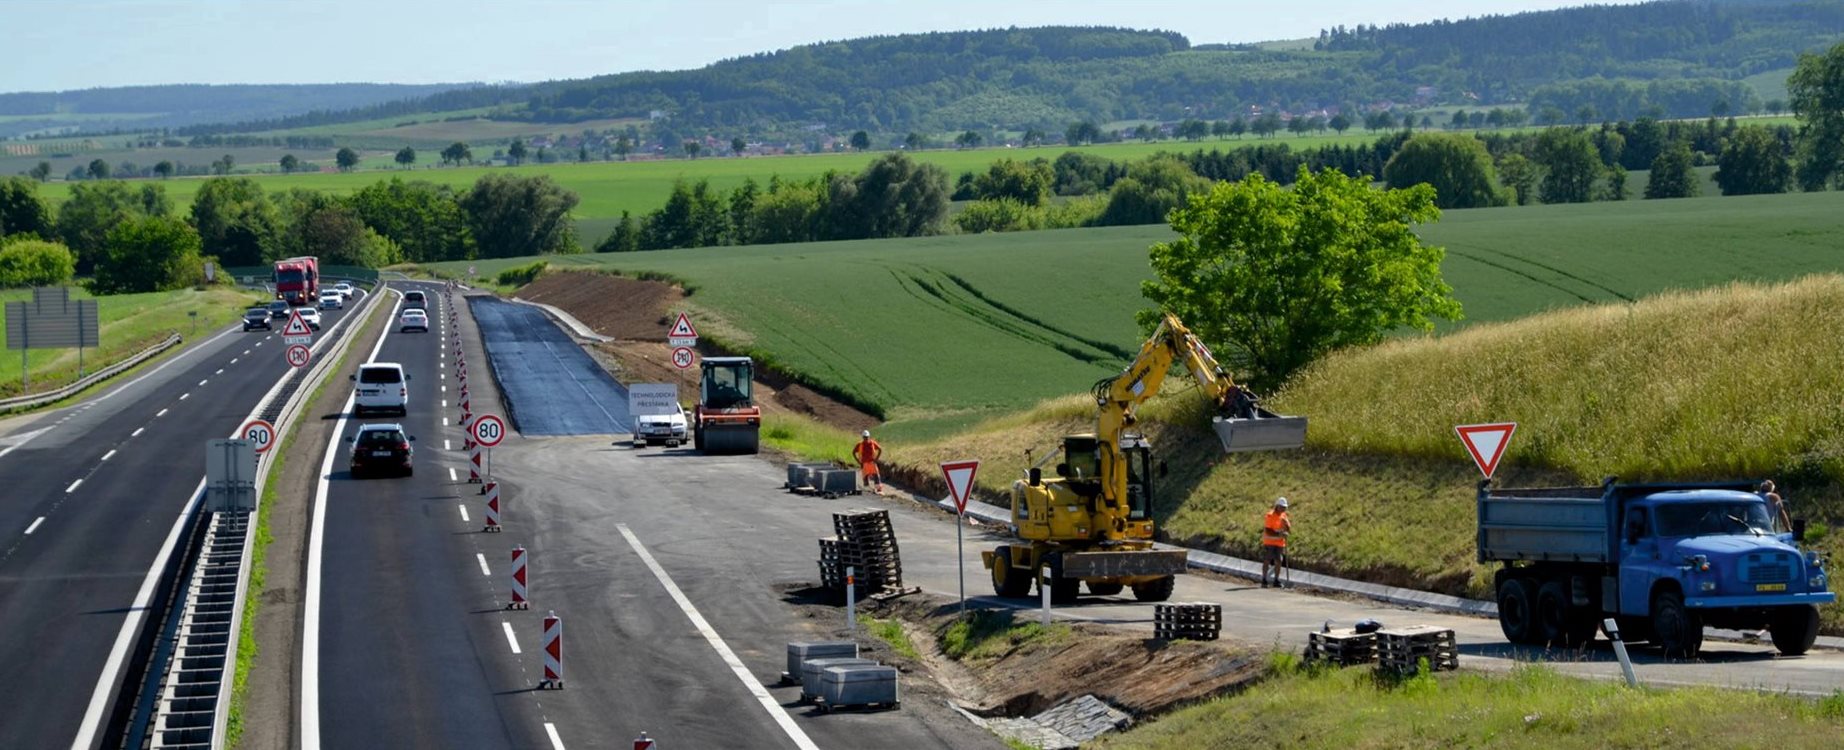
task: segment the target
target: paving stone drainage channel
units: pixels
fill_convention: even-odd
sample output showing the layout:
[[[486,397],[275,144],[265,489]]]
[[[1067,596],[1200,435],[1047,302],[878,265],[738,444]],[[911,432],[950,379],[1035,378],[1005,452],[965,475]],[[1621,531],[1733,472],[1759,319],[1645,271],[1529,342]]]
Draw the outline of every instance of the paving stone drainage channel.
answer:
[[[132,748],[222,748],[232,694],[236,655],[257,523],[256,509],[197,513],[185,539],[199,538],[195,554],[182,556],[185,567],[179,574],[184,581],[161,613],[167,628],[154,644],[148,672],[160,676],[143,685],[125,746]],[[387,297],[378,288],[318,338],[315,367],[296,368],[272,389],[252,415],[275,424],[279,439],[304,405],[305,386],[330,371],[344,349],[348,332],[368,315],[375,298]],[[262,463],[255,493],[260,503],[261,486],[273,462]]]

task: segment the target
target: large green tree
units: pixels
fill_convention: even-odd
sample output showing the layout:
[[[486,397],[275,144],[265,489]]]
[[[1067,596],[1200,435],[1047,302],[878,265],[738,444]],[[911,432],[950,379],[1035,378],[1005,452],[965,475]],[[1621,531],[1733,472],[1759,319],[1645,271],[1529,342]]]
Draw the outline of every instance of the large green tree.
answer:
[[[1155,279],[1142,283],[1142,293],[1157,306],[1138,315],[1142,326],[1155,325],[1162,312],[1173,312],[1208,343],[1247,368],[1251,385],[1271,389],[1322,355],[1343,347],[1373,343],[1398,328],[1431,329],[1431,317],[1458,320],[1462,309],[1439,271],[1445,251],[1423,243],[1413,227],[1439,219],[1433,189],[1424,185],[1386,191],[1328,168],[1316,173],[1302,170],[1291,190],[1256,174],[1238,183],[1221,182],[1174,213],[1171,224],[1179,239],[1153,245],[1150,252]]]
[[[30,235],[21,234],[0,242],[0,288],[11,288],[62,285],[71,281],[75,271],[75,255],[62,244],[38,239]]]
[[[1117,226],[1155,224],[1167,221],[1172,211],[1186,204],[1190,197],[1209,191],[1209,181],[1197,175],[1184,163],[1174,158],[1156,157],[1137,162],[1128,167],[1125,176],[1114,182],[1109,192],[1107,203],[1097,221],[1102,226]]]
[[[458,165],[464,161],[472,163],[471,148],[464,142],[457,141],[444,148],[440,153],[442,162],[446,164]]]
[[[1695,197],[1700,191],[1700,178],[1694,170],[1694,157],[1688,144],[1680,142],[1668,146],[1651,164],[1650,175],[1644,194],[1646,199],[1658,199]]]
[[[1535,199],[1538,174],[1537,166],[1523,155],[1515,152],[1505,154],[1499,161],[1498,172],[1505,187],[1512,192],[1517,205],[1528,205]]]
[[[349,172],[356,168],[360,162],[360,156],[356,151],[348,147],[342,147],[336,153],[335,159],[337,168],[343,172]]]
[[[1001,159],[991,164],[987,171],[976,175],[971,185],[976,199],[995,199],[1006,198],[1028,206],[1041,206],[1049,201],[1055,181],[1055,173],[1049,164],[1041,159],[1023,162],[1007,159]]]
[[[50,208],[37,193],[37,183],[25,177],[0,178],[0,238],[12,235],[30,235],[45,239],[53,238],[55,234]]]
[[[1790,183],[1792,170],[1780,140],[1766,127],[1743,127],[1725,141],[1718,159],[1718,168],[1714,178],[1724,195],[1770,194],[1786,192]]]
[[[254,179],[246,177],[221,177],[206,180],[195,197],[191,210],[192,223],[197,228],[205,253],[216,257],[227,266],[257,266],[286,255],[282,241],[283,222],[277,209]]]
[[[199,234],[183,220],[168,217],[135,217],[122,222],[108,232],[104,259],[98,263],[89,289],[98,295],[149,292],[185,287],[203,281],[203,260]]]
[[[569,213],[580,201],[577,194],[558,185],[547,175],[523,176],[495,173],[484,176],[459,200],[481,257],[513,257],[546,254],[573,253],[579,251]]]
[[[1597,149],[1589,135],[1583,130],[1571,128],[1550,128],[1539,135],[1535,147],[1534,160],[1545,169],[1540,185],[1540,192],[1543,203],[1577,203],[1593,201],[1595,193],[1595,186],[1605,170]]]
[[[423,181],[406,181],[393,177],[366,187],[351,197],[350,204],[361,220],[373,230],[392,241],[401,249],[404,260],[421,263],[473,258],[473,238],[455,192],[451,187]]]
[[[404,146],[395,154],[394,159],[396,163],[407,169],[415,163],[417,156],[415,149],[410,146]]]
[[[1506,205],[1508,198],[1498,184],[1491,157],[1482,141],[1470,135],[1434,133],[1422,133],[1410,138],[1385,165],[1382,176],[1390,188],[1405,188],[1417,184],[1428,184],[1436,191],[1436,206],[1442,208],[1471,208]]]
[[[1839,42],[1823,54],[1800,54],[1794,74],[1789,77],[1787,84],[1793,110],[1800,119],[1798,181],[1805,191],[1820,190],[1844,177],[1844,42]]]
[[[77,255],[77,274],[86,275],[94,271],[103,254],[109,232],[123,221],[146,215],[143,199],[121,181],[99,181],[73,184],[69,197],[58,207],[57,236]]]

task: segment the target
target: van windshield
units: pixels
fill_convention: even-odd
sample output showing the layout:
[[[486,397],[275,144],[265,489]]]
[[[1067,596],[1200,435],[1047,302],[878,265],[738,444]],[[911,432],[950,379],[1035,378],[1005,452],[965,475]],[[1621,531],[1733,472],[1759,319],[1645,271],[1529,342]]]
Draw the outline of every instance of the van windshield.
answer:
[[[1763,502],[1731,502],[1683,503],[1662,504],[1653,509],[1657,535],[1666,537],[1725,535],[1771,535],[1775,533],[1773,522]]]
[[[359,375],[359,382],[373,384],[389,384],[401,382],[401,373],[397,368],[374,367],[367,368],[361,368]]]

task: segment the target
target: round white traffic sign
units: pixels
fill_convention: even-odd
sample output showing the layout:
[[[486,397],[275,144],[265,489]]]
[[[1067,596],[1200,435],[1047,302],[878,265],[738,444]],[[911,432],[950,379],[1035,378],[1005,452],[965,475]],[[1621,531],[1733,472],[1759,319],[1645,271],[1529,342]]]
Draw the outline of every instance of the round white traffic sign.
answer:
[[[491,447],[500,443],[505,435],[506,430],[503,421],[495,415],[483,414],[475,418],[471,428],[476,442],[485,447]]]
[[[285,358],[290,365],[297,368],[307,366],[311,360],[311,352],[307,346],[296,344],[288,347],[285,351]]]
[[[272,424],[262,419],[254,419],[244,425],[241,429],[239,434],[241,438],[251,442],[255,451],[260,454],[270,449],[275,444],[275,430]]]
[[[689,369],[695,362],[695,353],[689,347],[681,346],[673,349],[672,354],[672,358],[674,366],[680,369]]]

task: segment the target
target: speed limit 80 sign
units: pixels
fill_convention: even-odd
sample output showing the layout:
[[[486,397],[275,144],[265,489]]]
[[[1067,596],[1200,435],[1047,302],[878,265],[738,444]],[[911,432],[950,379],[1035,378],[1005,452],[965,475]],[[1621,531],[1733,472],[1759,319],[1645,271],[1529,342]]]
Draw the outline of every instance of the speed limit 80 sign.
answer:
[[[260,454],[270,449],[275,444],[275,430],[272,424],[264,420],[254,419],[244,425],[239,432],[239,437],[249,441],[256,452]]]
[[[475,441],[484,447],[494,447],[503,440],[506,431],[504,423],[497,415],[484,414],[475,418],[471,428]]]

